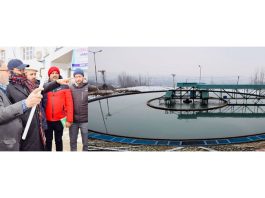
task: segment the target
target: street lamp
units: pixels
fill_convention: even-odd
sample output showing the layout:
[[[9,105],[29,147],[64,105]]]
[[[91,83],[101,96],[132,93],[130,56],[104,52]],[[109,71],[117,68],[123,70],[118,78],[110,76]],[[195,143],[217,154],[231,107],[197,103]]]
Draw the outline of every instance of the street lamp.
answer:
[[[201,81],[201,66],[200,65],[198,66],[200,69],[200,73],[199,84]]]
[[[175,75],[177,74],[171,74],[173,78],[173,87],[175,90]]]
[[[95,71],[96,83],[96,87],[98,83],[97,82],[97,74],[96,61],[95,54],[103,51],[104,50],[92,51],[88,50],[88,52],[93,53],[94,59]]]

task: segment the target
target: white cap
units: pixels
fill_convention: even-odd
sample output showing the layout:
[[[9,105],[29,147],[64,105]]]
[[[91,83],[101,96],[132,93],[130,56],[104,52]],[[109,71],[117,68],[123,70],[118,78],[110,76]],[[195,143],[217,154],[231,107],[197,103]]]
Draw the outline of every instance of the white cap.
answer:
[[[38,72],[38,69],[35,67],[30,65],[30,66],[25,68],[25,71],[30,70],[32,70]]]

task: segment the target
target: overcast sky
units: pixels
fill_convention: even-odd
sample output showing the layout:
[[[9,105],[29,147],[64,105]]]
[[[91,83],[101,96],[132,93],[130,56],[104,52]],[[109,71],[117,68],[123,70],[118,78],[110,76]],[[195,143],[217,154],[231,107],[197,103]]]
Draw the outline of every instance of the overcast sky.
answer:
[[[159,75],[157,74],[167,75],[173,73],[179,76],[199,76],[199,69],[198,65],[202,65],[202,76],[219,76],[223,77],[230,76],[243,76],[247,77],[252,75],[257,69],[265,68],[265,47],[100,47],[102,48],[95,47],[91,47],[90,50],[97,50],[101,49],[104,51],[96,54],[97,65],[98,69],[105,69],[107,73],[120,73],[124,71],[129,74],[140,74]],[[92,68],[94,66],[92,53],[90,59]]]

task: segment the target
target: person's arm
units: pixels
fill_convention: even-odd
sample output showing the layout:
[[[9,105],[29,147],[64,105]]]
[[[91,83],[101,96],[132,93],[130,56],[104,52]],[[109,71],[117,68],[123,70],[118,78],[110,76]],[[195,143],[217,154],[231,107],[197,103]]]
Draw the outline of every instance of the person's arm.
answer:
[[[42,94],[48,93],[49,92],[61,86],[60,85],[60,84],[55,81],[50,82],[46,83],[45,83],[43,87],[44,89],[42,92]]]
[[[23,114],[22,101],[16,103],[8,106],[6,107],[4,107],[3,100],[1,96],[0,98],[0,124],[2,124],[10,121]]]
[[[13,104],[6,107],[4,106],[4,102],[2,97],[0,95],[0,124],[8,122],[23,114],[25,112],[30,108],[40,103],[42,98],[42,95],[39,93],[44,89],[38,88],[34,90],[33,90],[30,95],[26,99]]]
[[[69,82],[71,78],[66,78],[68,79],[58,79],[58,80],[46,83],[45,83],[43,87],[45,89],[42,91],[42,95],[43,94],[47,93],[59,87],[61,86],[59,85],[67,85]]]

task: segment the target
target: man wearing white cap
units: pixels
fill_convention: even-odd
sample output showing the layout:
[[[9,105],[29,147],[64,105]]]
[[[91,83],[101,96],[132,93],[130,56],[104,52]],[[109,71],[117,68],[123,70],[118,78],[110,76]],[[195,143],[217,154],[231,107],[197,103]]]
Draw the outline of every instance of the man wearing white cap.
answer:
[[[25,74],[26,78],[34,84],[36,84],[38,86],[40,85],[40,81],[38,80],[37,79],[37,75],[38,69],[35,67],[30,65],[30,66],[25,68]],[[45,111],[44,109],[45,105],[44,101],[42,101],[40,107],[41,114],[43,115],[41,119],[42,119],[42,126],[44,130],[47,130],[48,127],[46,117]]]
[[[27,79],[34,83],[38,82],[36,76],[37,78],[37,73],[38,71],[35,67],[31,66],[27,67],[25,69],[25,74]]]

